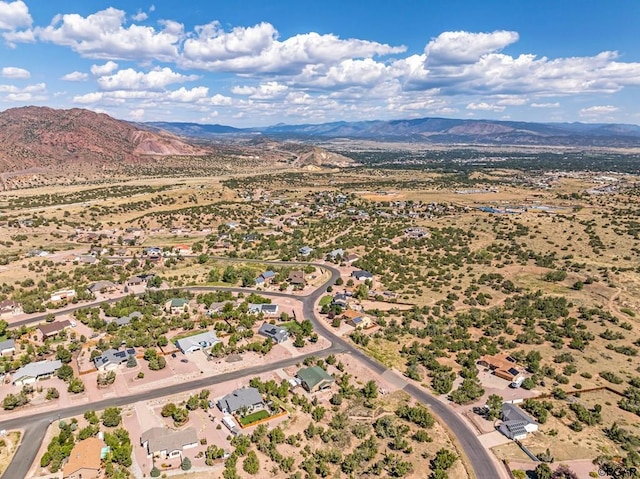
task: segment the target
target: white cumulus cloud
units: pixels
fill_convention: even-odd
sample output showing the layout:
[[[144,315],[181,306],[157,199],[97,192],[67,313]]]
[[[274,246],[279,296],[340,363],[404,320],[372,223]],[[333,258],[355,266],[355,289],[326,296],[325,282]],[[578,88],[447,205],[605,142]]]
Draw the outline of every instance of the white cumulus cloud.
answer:
[[[469,110],[476,110],[489,111],[500,112],[505,110],[505,107],[501,105],[486,103],[488,102],[478,102],[480,103],[471,102],[465,107]]]
[[[355,39],[342,39],[332,34],[319,34],[315,32],[296,35],[281,41],[278,32],[272,24],[264,22],[250,27],[236,27],[226,32],[217,21],[196,28],[196,35],[185,41],[181,62],[184,66],[215,71],[274,73],[283,74],[297,74],[307,65],[320,64],[330,65],[348,58],[366,58],[376,55],[385,55],[404,52],[405,46],[396,47],[371,41]]]
[[[199,78],[197,75],[185,75],[175,72],[167,67],[150,71],[146,73],[137,71],[131,68],[120,70],[113,75],[103,76],[98,79],[98,84],[102,90],[162,90],[171,84],[178,83],[182,83],[195,80]]]
[[[175,60],[178,55],[178,44],[184,37],[182,25],[175,22],[166,22],[162,30],[157,30],[152,27],[133,24],[126,26],[126,15],[124,11],[110,7],[106,9],[84,17],[74,13],[55,16],[50,25],[43,27],[36,27],[33,31],[35,37],[41,40],[69,47],[83,56],[91,58],[134,60],[148,59],[153,60]]]
[[[0,30],[4,30],[13,31],[22,28],[30,27],[32,23],[32,19],[27,6],[22,0],[12,2],[0,1]]]
[[[132,15],[131,18],[135,21],[144,21],[148,18],[148,14],[147,13],[142,11],[139,9],[136,14]]]
[[[592,117],[611,114],[616,112],[620,109],[611,105],[597,105],[581,109],[579,112],[580,116],[587,117]]]
[[[536,108],[557,108],[561,105],[560,104],[559,102],[555,102],[539,103],[534,102],[530,104],[531,107]]]
[[[104,64],[100,65],[95,65],[97,64],[92,65],[90,69],[93,75],[98,76],[108,75],[114,71],[118,68],[118,64],[110,60]]]
[[[288,86],[271,80],[270,82],[262,83],[257,86],[236,86],[232,88],[232,93],[240,95],[247,95],[251,98],[260,100],[271,99],[281,96],[288,90]]]
[[[502,50],[505,47],[519,40],[518,32],[508,31],[496,31],[489,33],[474,33],[462,31],[456,31],[454,32],[444,32],[427,44],[425,51],[429,65],[449,65],[468,64],[473,63],[486,54]]]
[[[77,71],[74,71],[69,73],[62,76],[61,79],[67,81],[77,82],[81,81],[85,81],[88,79],[89,75],[86,73],[81,72]]]
[[[1,71],[2,76],[6,78],[17,79],[25,79],[30,78],[31,75],[29,71],[25,69],[16,67],[3,67]]]

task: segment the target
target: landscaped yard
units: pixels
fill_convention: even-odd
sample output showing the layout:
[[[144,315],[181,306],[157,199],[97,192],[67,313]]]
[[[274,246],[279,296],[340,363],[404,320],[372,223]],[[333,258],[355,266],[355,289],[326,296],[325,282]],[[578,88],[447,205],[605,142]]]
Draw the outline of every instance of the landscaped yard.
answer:
[[[260,410],[255,412],[244,417],[238,418],[239,421],[242,426],[246,426],[258,421],[265,419],[269,417],[269,413],[265,410]]]
[[[332,296],[328,295],[323,297],[322,297],[319,303],[319,307],[320,306],[330,305],[333,300]]]

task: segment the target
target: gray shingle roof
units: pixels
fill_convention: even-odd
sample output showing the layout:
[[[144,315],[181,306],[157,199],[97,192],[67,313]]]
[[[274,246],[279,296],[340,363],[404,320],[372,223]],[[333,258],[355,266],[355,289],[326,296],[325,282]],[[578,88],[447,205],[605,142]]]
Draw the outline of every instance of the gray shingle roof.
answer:
[[[151,454],[164,451],[168,453],[177,450],[182,450],[184,446],[196,443],[198,442],[196,430],[192,427],[179,431],[174,431],[160,427],[155,427],[142,433],[140,440],[141,444],[148,442],[147,450]]]
[[[129,356],[135,356],[135,349],[131,348],[124,350],[119,350],[113,349],[105,350],[101,356],[95,358],[94,361],[95,366],[98,368],[105,366],[109,364],[114,364],[118,365],[123,363],[127,361]]]
[[[14,339],[10,339],[0,342],[0,352],[5,350],[15,348],[15,343]]]
[[[30,363],[19,369],[13,374],[13,381],[15,382],[24,377],[34,377],[36,378],[54,373],[58,369],[62,366],[62,362],[59,360],[48,361],[47,359],[39,362]]]
[[[261,326],[258,332],[262,335],[272,339],[277,342],[280,343],[289,338],[289,334],[286,328],[276,326],[272,324],[264,322]]]
[[[218,401],[218,407],[222,410],[226,409],[229,413],[233,413],[242,409],[245,407],[251,407],[263,403],[263,400],[257,388],[249,387],[245,388],[237,389],[232,393],[225,396]]]
[[[528,424],[537,424],[537,422],[523,410],[517,406],[513,404],[509,403],[504,403],[502,410],[502,418],[504,422],[516,421],[520,421],[524,422]]]

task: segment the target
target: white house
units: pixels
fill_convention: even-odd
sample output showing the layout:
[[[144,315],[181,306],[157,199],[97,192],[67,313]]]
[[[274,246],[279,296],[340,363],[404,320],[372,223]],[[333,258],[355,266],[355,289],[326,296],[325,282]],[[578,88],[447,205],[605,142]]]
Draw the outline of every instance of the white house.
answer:
[[[180,349],[183,354],[189,354],[199,350],[207,349],[212,347],[220,341],[217,337],[215,331],[206,331],[202,333],[180,339],[175,342],[176,346]]]
[[[3,341],[0,342],[0,356],[11,355],[12,355],[16,352],[15,346],[15,342],[12,338],[7,340]]]
[[[76,291],[73,289],[68,289],[64,290],[61,290],[51,293],[50,300],[52,302],[57,302],[65,300],[68,300],[73,298],[76,297]]]
[[[539,427],[538,423],[524,411],[516,405],[509,403],[504,403],[502,410],[502,422],[499,427],[500,432],[510,439],[515,440],[521,440],[527,437],[527,434],[537,431]]]
[[[21,386],[27,384],[31,384],[35,382],[39,379],[53,375],[57,369],[58,369],[62,366],[62,362],[59,360],[47,361],[49,360],[43,360],[38,362],[30,363],[19,369],[13,374],[13,384]]]

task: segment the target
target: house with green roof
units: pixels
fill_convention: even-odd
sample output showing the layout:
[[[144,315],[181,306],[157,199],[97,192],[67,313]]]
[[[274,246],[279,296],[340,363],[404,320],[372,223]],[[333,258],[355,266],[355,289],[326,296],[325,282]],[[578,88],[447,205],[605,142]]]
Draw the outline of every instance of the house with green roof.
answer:
[[[180,314],[188,310],[189,300],[181,298],[172,298],[165,303],[165,311],[174,314]]]
[[[298,371],[297,376],[305,390],[309,392],[314,392],[325,389],[331,386],[335,380],[332,376],[319,366],[311,366],[313,367],[304,368]]]

